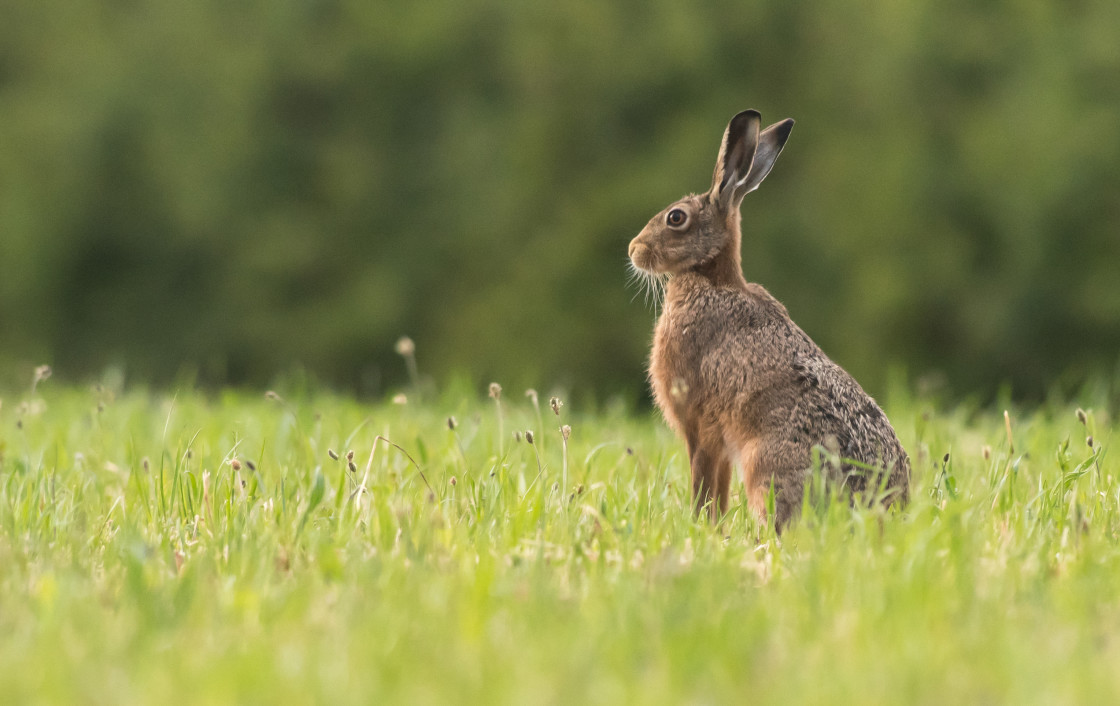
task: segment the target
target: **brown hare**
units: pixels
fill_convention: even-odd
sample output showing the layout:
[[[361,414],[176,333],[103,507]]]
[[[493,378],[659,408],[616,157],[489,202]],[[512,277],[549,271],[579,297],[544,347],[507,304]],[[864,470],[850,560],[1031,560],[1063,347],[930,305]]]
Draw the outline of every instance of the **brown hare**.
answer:
[[[906,504],[909,493],[910,462],[884,412],[847,372],[831,360],[790,318],[785,307],[758,284],[746,282],[740,264],[740,203],[768,175],[789,136],[795,121],[786,119],[760,131],[760,113],[749,109],[736,115],[726,128],[709,192],[677,200],[655,216],[629,245],[630,263],[647,277],[667,277],[662,312],[655,328],[649,374],[655,398],[667,421],[687,442],[696,512],[706,508],[714,520],[727,512],[732,465],[740,465],[750,507],[766,520],[768,494],[773,490],[773,521],[778,532],[799,513],[816,458],[828,485],[869,502]]]

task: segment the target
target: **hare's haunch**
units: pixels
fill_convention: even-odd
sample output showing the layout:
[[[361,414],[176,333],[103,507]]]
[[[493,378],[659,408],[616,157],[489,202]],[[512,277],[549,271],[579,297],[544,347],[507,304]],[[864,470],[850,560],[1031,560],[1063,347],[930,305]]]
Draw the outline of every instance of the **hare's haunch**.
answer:
[[[784,306],[759,285],[745,281],[740,265],[740,205],[744,196],[758,187],[770,171],[795,124],[789,118],[760,131],[760,113],[750,110],[737,114],[726,128],[709,192],[677,200],[655,216],[629,245],[631,264],[649,276],[668,276],[662,312],[655,328],[649,374],[654,396],[668,423],[685,439],[689,453],[695,508],[716,518],[727,511],[732,465],[740,466],[751,509],[766,518],[767,494],[773,489],[774,523],[779,530],[798,513],[814,467],[820,468],[827,482],[862,502],[907,503],[909,491],[910,462],[885,414],[852,377],[834,362],[791,320]]]

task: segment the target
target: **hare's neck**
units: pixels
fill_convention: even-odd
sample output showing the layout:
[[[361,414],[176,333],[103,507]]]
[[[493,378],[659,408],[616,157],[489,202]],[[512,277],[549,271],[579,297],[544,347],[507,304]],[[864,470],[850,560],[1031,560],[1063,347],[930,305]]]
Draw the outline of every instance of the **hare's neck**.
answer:
[[[739,218],[736,211],[729,220],[728,227],[734,235],[730,243],[712,259],[694,268],[693,272],[709,282],[712,286],[722,288],[733,288],[746,290],[747,284],[741,268],[741,261],[740,244],[741,240]]]
[[[712,260],[697,267],[694,272],[715,287],[724,288],[746,289],[747,283],[742,273],[738,244],[736,243],[734,248],[729,248],[718,255]]]
[[[703,265],[673,277],[668,281],[665,301],[667,306],[691,296],[701,289],[734,289],[747,292],[749,286],[741,271],[738,257],[732,258],[722,254],[715,259]]]

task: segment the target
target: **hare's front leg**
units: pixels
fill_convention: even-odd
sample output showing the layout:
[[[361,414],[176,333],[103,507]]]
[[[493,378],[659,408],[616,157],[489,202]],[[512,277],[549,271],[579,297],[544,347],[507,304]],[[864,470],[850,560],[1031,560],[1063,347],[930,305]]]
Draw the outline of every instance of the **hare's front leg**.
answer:
[[[689,450],[692,481],[692,493],[695,513],[699,514],[706,508],[711,520],[716,521],[726,513],[728,508],[731,471],[731,464],[722,448],[716,449],[689,441]]]

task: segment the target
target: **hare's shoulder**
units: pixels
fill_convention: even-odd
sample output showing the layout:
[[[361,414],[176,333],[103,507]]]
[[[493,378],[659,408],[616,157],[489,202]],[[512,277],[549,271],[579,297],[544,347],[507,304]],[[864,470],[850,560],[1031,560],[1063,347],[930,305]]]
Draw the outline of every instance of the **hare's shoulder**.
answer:
[[[784,307],[762,287],[748,285],[748,289],[707,287],[697,288],[668,307],[655,344],[655,353],[662,349],[681,366],[678,370],[694,375],[718,388],[727,387],[742,378],[743,385],[783,385],[793,375],[792,364],[800,357],[811,358],[821,353],[815,344],[789,317]]]
[[[784,306],[760,285],[748,284],[746,289],[727,287],[701,286],[691,288],[668,306],[669,324],[679,328],[702,326],[714,333],[724,334],[788,323],[792,324]]]

